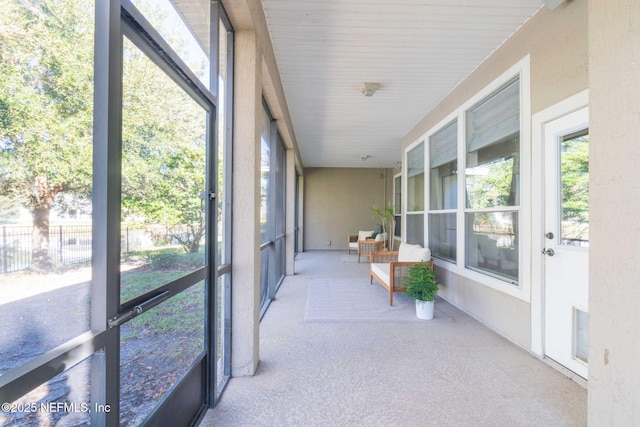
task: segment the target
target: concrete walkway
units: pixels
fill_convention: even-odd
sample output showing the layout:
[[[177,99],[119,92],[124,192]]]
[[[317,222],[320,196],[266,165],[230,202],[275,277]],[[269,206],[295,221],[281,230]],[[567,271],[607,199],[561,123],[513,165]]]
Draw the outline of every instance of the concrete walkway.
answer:
[[[296,257],[296,275],[286,278],[261,323],[260,363],[256,376],[231,379],[218,405],[208,413],[201,425],[206,426],[533,426],[587,426],[587,390],[449,304],[439,300],[439,308],[454,322],[434,323],[367,323],[325,324],[304,322],[308,282],[310,278],[368,277],[368,265],[353,263],[344,252],[306,252]]]

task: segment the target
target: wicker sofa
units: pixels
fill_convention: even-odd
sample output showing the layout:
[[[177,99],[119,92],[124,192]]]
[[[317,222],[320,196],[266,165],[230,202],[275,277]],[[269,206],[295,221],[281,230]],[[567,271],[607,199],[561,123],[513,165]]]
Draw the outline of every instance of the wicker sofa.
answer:
[[[398,251],[386,251],[372,252],[370,260],[370,284],[375,278],[389,293],[389,305],[393,305],[393,293],[406,291],[404,284],[407,276],[407,272],[410,265],[421,262],[427,262],[433,264],[431,257],[430,250],[419,245],[413,245],[405,243],[401,243]]]

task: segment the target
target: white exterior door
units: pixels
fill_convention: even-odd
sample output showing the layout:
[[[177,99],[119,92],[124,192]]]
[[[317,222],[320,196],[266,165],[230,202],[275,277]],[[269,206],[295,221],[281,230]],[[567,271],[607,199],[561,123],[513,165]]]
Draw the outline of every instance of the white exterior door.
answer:
[[[545,179],[544,190],[545,209],[544,228],[544,255],[545,355],[586,379],[588,375],[588,274],[589,222],[588,163],[589,155],[588,108],[585,107],[544,124]]]

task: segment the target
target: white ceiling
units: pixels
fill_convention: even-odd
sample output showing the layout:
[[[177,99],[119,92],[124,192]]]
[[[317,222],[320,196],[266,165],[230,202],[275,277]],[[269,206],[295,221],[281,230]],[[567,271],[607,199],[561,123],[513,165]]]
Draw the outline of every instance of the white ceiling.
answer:
[[[542,0],[263,0],[263,5],[297,141],[305,167],[392,167],[400,160],[401,138],[462,80],[542,6]],[[380,82],[380,89],[371,97],[364,97],[359,90],[364,82]],[[360,160],[363,155],[371,156],[367,161]]]

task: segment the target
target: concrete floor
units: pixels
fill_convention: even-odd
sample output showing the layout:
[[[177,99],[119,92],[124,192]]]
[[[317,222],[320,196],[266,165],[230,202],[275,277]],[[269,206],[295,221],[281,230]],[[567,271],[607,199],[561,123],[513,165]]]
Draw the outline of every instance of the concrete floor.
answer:
[[[368,277],[368,264],[344,263],[345,252],[306,252],[296,257],[296,275],[287,277],[261,323],[260,364],[256,376],[231,379],[218,405],[209,411],[201,426],[539,426],[587,426],[587,390],[444,301],[438,301],[438,308],[455,321],[439,323],[351,323],[345,324],[303,323],[309,278]]]

